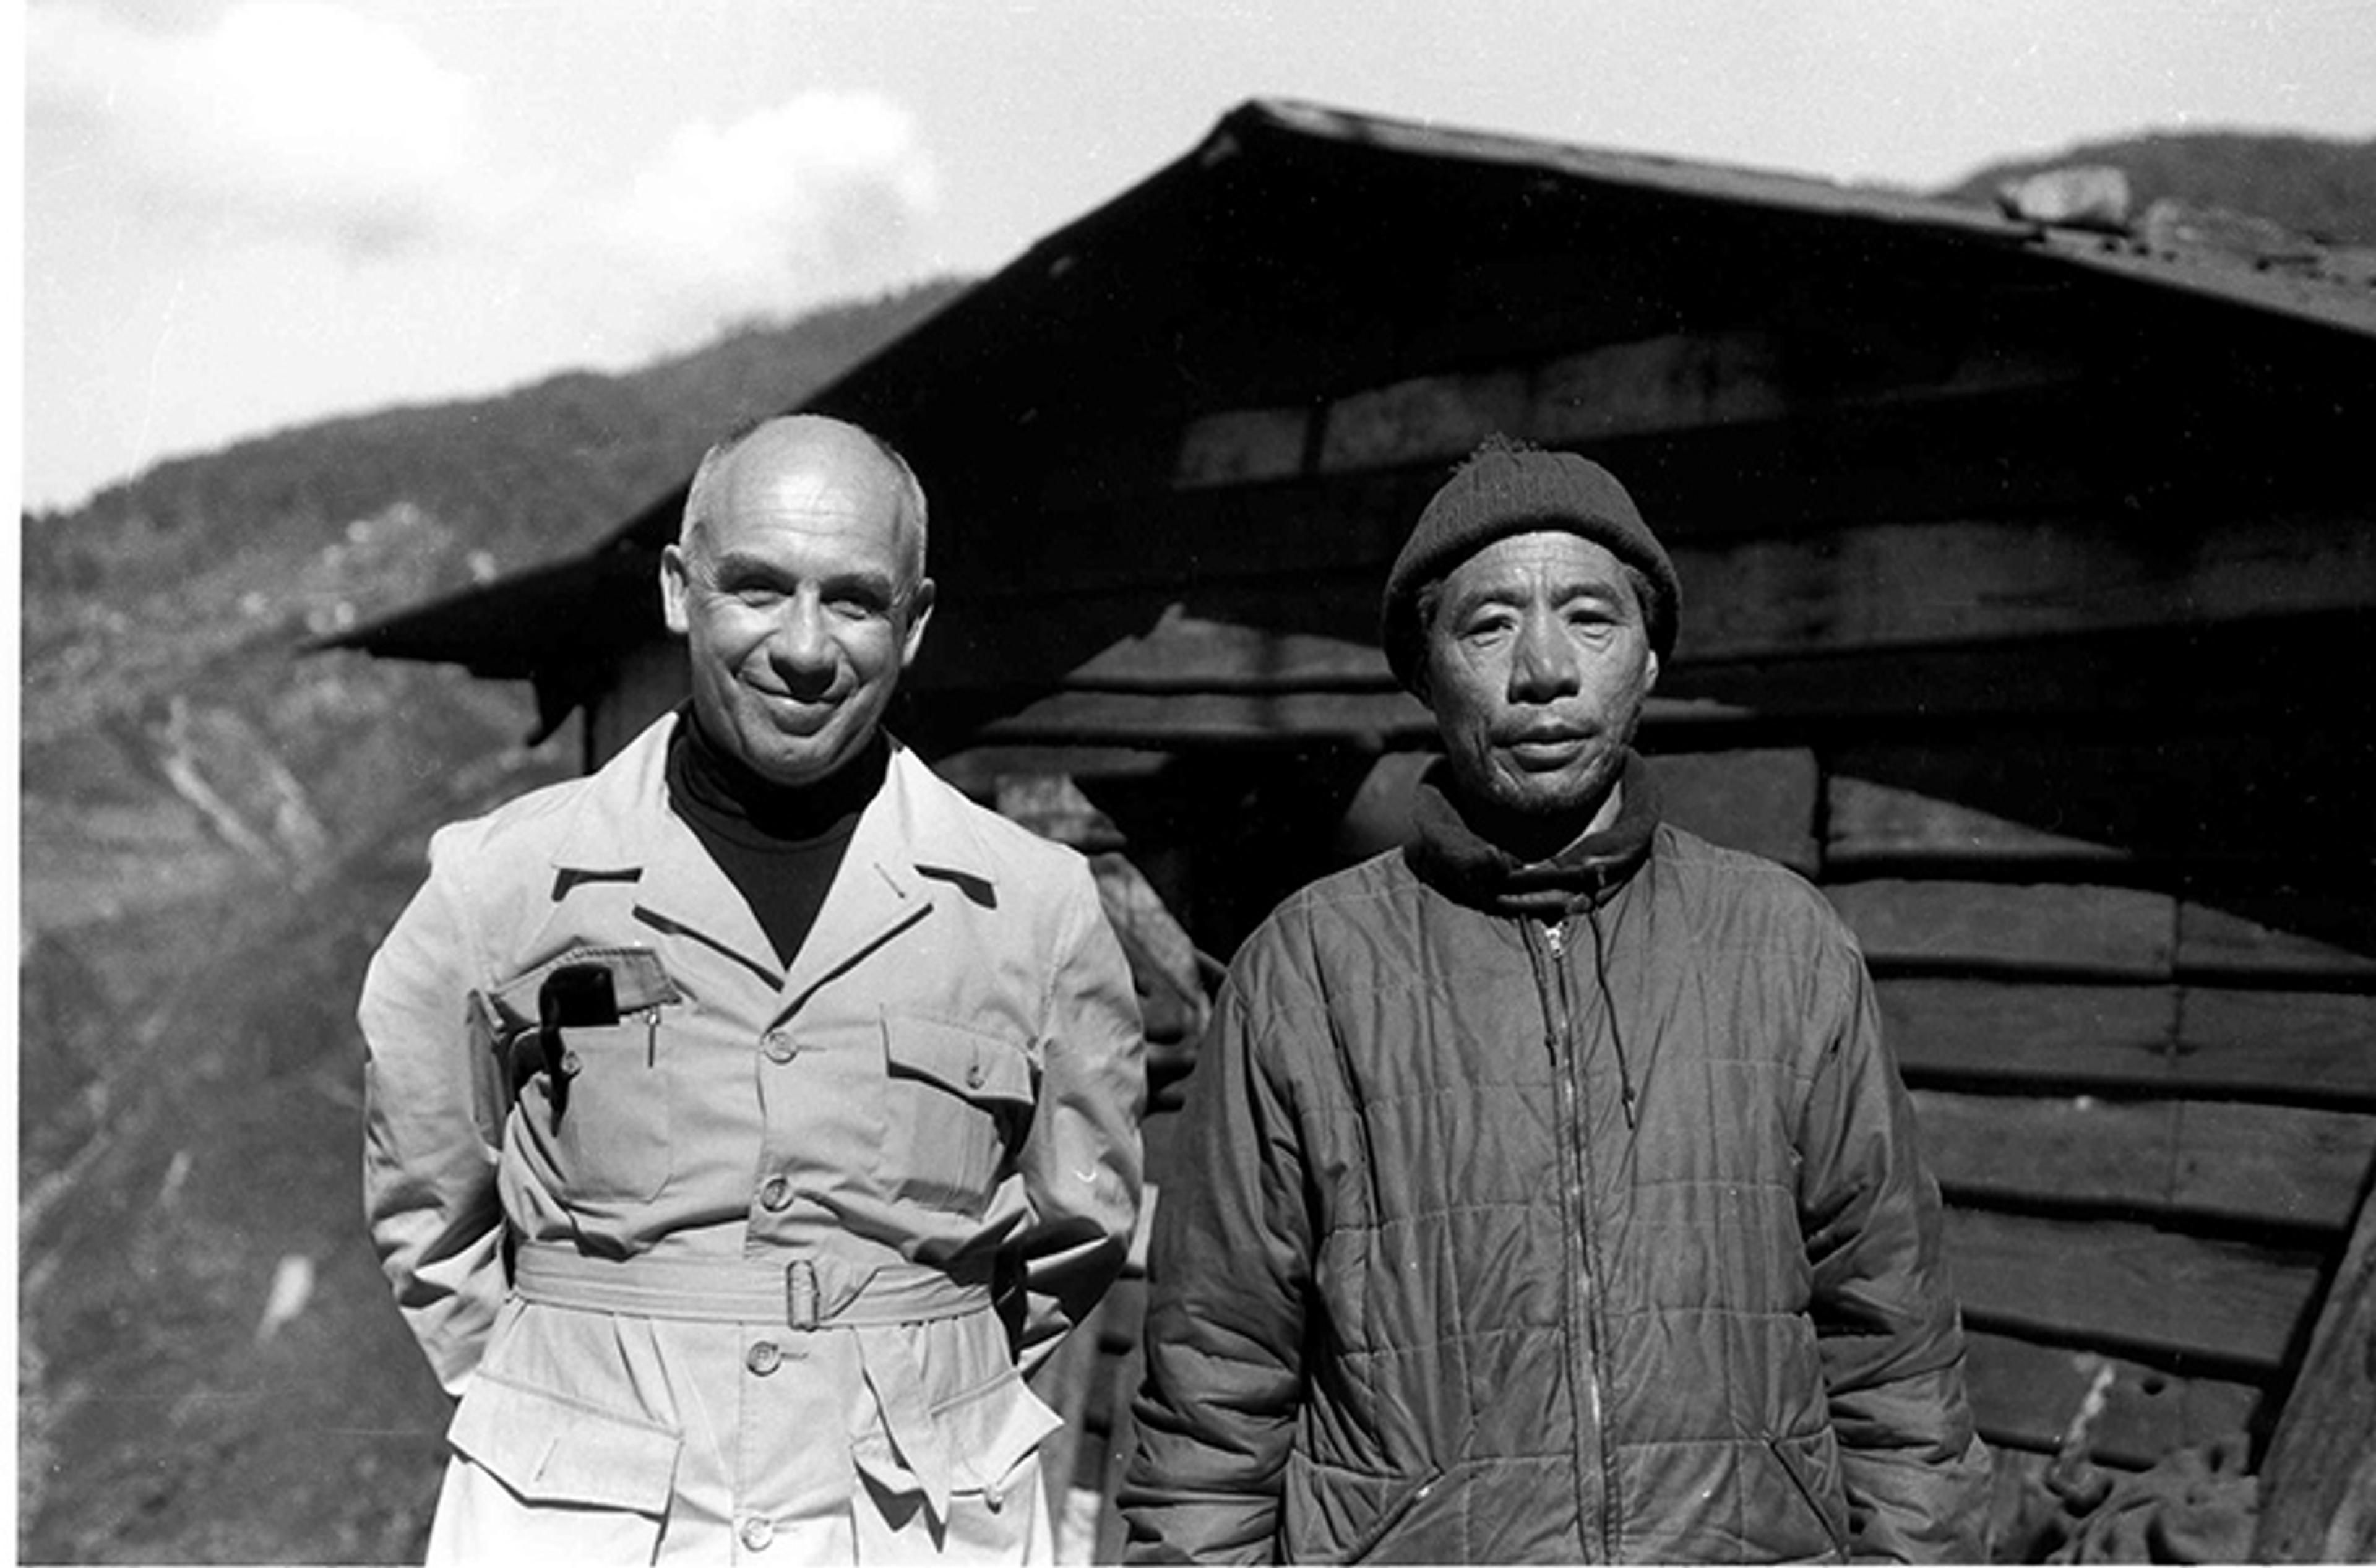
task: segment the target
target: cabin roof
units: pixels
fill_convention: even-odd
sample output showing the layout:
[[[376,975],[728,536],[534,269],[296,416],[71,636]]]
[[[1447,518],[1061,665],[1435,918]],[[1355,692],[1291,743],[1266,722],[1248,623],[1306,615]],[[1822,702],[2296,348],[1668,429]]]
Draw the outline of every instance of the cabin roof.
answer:
[[[969,492],[972,513],[1011,511],[1017,499],[982,469],[985,440],[1129,405],[1184,418],[1218,410],[1313,401],[1442,367],[1443,342],[1422,347],[1419,320],[1465,293],[1471,332],[1516,273],[1537,292],[1547,267],[1606,267],[1609,287],[1567,290],[1562,329],[1616,342],[1685,321],[1715,293],[1752,277],[1803,311],[1809,292],[1852,294],[1918,257],[1954,269],[2022,267],[2103,278],[2119,299],[2168,296],[2263,323],[2269,332],[2376,344],[2376,269],[2347,270],[2355,256],[2311,249],[2275,254],[2173,248],[2134,232],[2058,225],[1903,192],[1666,157],[1622,153],[1270,99],[1235,108],[1190,152],[1037,244],[801,405],[885,431],[933,479],[936,515],[945,491]],[[536,680],[549,724],[576,704],[567,682],[658,626],[650,561],[677,528],[682,482],[624,520],[593,550],[341,632],[318,645],[465,666],[483,677]],[[1501,322],[1503,352],[1534,325],[1520,317]]]

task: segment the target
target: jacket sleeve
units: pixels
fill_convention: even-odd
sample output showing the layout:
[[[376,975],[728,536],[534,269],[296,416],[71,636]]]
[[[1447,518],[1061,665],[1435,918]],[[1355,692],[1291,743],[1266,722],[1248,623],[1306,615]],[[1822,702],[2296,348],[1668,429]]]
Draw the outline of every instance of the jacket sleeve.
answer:
[[[1250,980],[1243,956],[1222,992],[1190,1078],[1175,1163],[1184,1179],[1159,1192],[1155,1221],[1144,1380],[1135,1403],[1136,1446],[1118,1500],[1130,1526],[1126,1555],[1133,1562],[1261,1562],[1274,1555],[1284,1473],[1302,1398],[1302,1348],[1312,1264],[1312,1228],[1294,1101],[1278,1066],[1259,1047],[1265,1035],[1295,1027],[1277,1011],[1276,990]]]
[[[400,1310],[446,1392],[459,1396],[475,1369],[505,1289],[496,1169],[506,1107],[505,1087],[472,986],[468,902],[450,876],[435,870],[403,912],[369,966],[358,1011],[365,1045],[364,1207],[374,1244]],[[433,842],[433,869],[441,857]]]
[[[1069,897],[1045,999],[1040,1101],[1018,1162],[1031,1217],[1018,1243],[1024,1296],[1018,1361],[1027,1372],[1035,1371],[1092,1311],[1126,1260],[1136,1222],[1143,1172],[1140,1124],[1145,1103],[1144,1051],[1138,1009],[1128,965],[1083,864]]]
[[[1851,1554],[1858,1561],[1975,1562],[1983,1560],[1990,1460],[1975,1430],[1966,1387],[1963,1335],[1942,1252],[1941,1206],[1937,1189],[1919,1153],[1911,1103],[1882,1042],[1877,1007],[1861,958],[1843,937],[1843,950],[1821,968],[1830,1018],[1801,1128],[1801,1223],[1813,1278],[1813,1315],[1850,1510]]]

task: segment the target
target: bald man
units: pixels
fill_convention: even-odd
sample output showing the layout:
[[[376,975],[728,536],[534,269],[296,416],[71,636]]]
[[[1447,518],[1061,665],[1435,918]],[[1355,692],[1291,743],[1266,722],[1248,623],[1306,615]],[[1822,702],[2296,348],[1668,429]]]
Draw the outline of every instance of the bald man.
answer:
[[[430,1562],[1046,1561],[1052,1555],[1036,1451],[1058,1420],[1022,1377],[1088,1312],[1123,1262],[1139,1199],[1143,1049],[1131,978],[1083,860],[968,802],[883,731],[884,713],[930,622],[925,496],[906,462],[871,433],[829,419],[777,419],[719,444],[702,460],[659,576],[667,625],[689,646],[693,696],[595,772],[437,834],[428,879],[372,963],[359,1010],[367,1044],[366,1211],[398,1305],[457,1408]]]

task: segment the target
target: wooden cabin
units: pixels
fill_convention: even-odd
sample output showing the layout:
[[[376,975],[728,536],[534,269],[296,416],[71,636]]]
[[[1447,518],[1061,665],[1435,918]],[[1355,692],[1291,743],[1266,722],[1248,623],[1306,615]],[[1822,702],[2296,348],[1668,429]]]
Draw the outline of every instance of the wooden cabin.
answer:
[[[1861,937],[1944,1194],[1980,1419],[2013,1485],[2059,1462],[2131,1473],[2212,1443],[2258,1467],[2298,1387],[2376,1160],[2376,478],[2359,444],[2376,425],[2376,271],[2310,246],[2192,244],[2183,213],[2076,226],[1824,183],[1257,101],[1235,110],[1180,160],[1041,242],[807,404],[878,428],[907,452],[931,490],[939,610],[897,728],[985,799],[1076,787],[1089,848],[1126,852],[1211,965],[1292,885],[1389,842],[1432,730],[1375,649],[1377,592],[1401,538],[1449,467],[1489,430],[1591,454],[1621,476],[1673,553],[1685,587],[1680,641],[1641,736],[1685,826],[1787,862],[1821,885]],[[683,493],[661,496],[596,552],[349,635],[349,645],[534,682],[549,727],[578,714],[589,765],[685,690],[650,584]],[[1114,1479],[1140,1284],[1109,1304],[1104,1375],[1078,1383],[1077,1479],[1101,1558],[1120,1538],[1094,1506]],[[2364,1396],[2343,1430],[2376,1444]]]

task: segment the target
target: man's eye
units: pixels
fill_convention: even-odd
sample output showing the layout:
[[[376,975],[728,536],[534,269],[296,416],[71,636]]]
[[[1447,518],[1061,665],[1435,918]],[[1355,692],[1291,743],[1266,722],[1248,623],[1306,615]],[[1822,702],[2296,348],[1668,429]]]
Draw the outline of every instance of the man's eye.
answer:
[[[1483,616],[1470,619],[1460,626],[1459,635],[1463,640],[1474,643],[1489,643],[1507,635],[1515,624],[1511,617],[1504,616]]]
[[[838,619],[852,623],[864,623],[883,619],[889,613],[889,606],[880,600],[866,596],[846,596],[827,600],[827,607]]]

